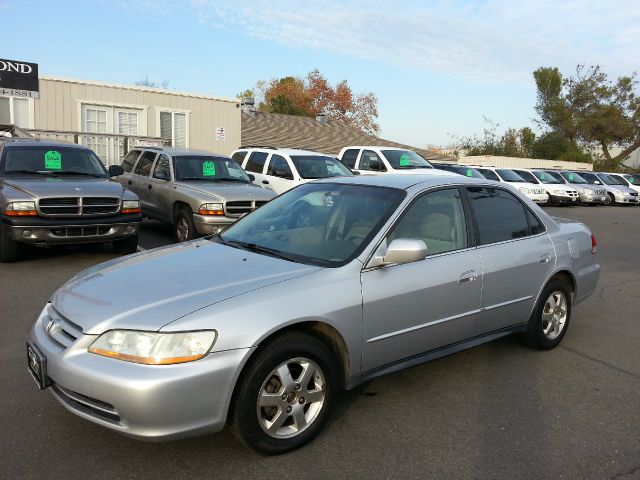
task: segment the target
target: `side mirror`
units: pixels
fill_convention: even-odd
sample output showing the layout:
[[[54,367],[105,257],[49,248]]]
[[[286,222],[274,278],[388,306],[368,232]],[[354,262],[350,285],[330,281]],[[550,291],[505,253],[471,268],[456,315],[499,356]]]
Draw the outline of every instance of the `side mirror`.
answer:
[[[278,168],[274,169],[274,175],[281,178],[293,180],[293,175],[288,171],[284,169],[276,169]]]
[[[255,180],[255,176],[253,174],[249,173],[247,175],[251,182],[254,182]]]
[[[361,172],[356,170],[351,169],[353,170],[350,171],[354,174],[352,175],[361,175]]]
[[[399,238],[394,240],[390,243],[384,256],[375,258],[377,265],[400,264],[410,263],[423,260],[427,257],[427,246],[423,240],[406,238]]]
[[[154,178],[155,178],[167,181],[170,180],[169,173],[165,171],[159,171],[154,174]]]
[[[110,165],[108,169],[109,176],[112,177],[120,176],[120,175],[124,174],[124,170],[122,166],[120,165]]]

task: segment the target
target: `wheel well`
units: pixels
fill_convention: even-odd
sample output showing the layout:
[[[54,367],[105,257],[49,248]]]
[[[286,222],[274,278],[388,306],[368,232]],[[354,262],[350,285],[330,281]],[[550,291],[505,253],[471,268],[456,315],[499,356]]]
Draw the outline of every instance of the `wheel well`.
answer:
[[[572,298],[575,298],[576,291],[576,287],[575,280],[572,274],[566,270],[562,271],[556,273],[550,280],[559,280],[563,282],[569,288]]]
[[[180,201],[176,201],[173,205],[173,213],[172,218],[175,220],[177,216],[178,211],[182,208],[187,208],[191,209],[190,205],[184,202]]]

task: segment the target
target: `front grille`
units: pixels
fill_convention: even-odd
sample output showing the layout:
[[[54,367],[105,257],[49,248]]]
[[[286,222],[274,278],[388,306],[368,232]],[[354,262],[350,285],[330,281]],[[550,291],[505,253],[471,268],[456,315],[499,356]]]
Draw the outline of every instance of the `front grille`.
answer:
[[[239,217],[248,213],[254,210],[260,206],[268,202],[265,201],[230,201],[225,204],[225,215],[232,217]]]
[[[116,423],[121,423],[121,418],[113,405],[78,393],[64,388],[57,384],[53,384],[52,388],[59,399],[71,408],[100,419]]]
[[[56,198],[44,198],[39,201],[39,209],[41,214],[45,216],[59,216],[106,215],[118,213],[120,206],[120,199],[117,197],[60,197]]]
[[[69,227],[53,228],[51,231],[52,235],[63,238],[84,237],[95,237],[109,234],[111,230],[111,226],[78,226],[76,227]]]
[[[43,319],[43,324],[45,331],[53,341],[63,348],[69,348],[83,333],[81,327],[77,325],[62,315],[51,305],[48,305],[47,314]]]

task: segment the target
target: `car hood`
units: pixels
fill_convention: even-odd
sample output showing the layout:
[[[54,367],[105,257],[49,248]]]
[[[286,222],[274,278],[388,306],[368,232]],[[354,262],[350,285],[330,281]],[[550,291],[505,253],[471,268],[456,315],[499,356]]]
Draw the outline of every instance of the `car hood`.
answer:
[[[235,182],[221,182],[195,181],[178,181],[175,185],[180,188],[186,189],[206,195],[218,198],[225,201],[246,200],[268,201],[277,195],[274,192],[268,189],[252,184],[246,184]]]
[[[12,177],[3,179],[5,184],[30,195],[37,198],[64,196],[104,196],[121,197],[124,189],[119,183],[108,178],[81,178],[74,176],[69,177]]]
[[[204,239],[151,250],[110,261],[85,270],[71,280],[57,291],[52,298],[52,304],[59,313],[82,328],[84,334],[99,334],[114,328],[149,330],[158,330],[168,323],[197,310],[272,284],[284,282],[316,271],[321,268],[291,262],[230,247]]]

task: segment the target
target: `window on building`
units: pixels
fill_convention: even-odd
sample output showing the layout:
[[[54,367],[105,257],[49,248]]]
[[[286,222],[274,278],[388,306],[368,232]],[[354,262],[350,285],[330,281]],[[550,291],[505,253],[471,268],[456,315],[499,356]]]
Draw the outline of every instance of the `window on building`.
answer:
[[[160,111],[160,137],[171,141],[171,146],[178,148],[187,148],[187,114],[178,112]]]
[[[33,128],[33,124],[31,112],[31,107],[30,100],[25,98],[7,97],[0,97],[0,124],[11,124],[23,128]]]

